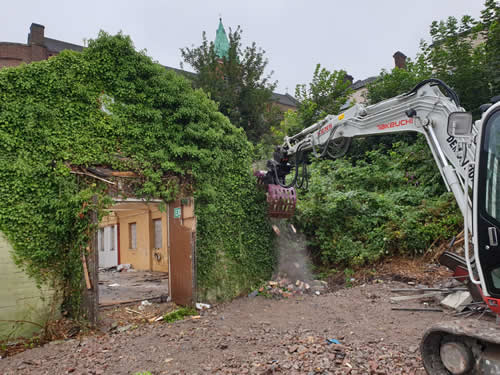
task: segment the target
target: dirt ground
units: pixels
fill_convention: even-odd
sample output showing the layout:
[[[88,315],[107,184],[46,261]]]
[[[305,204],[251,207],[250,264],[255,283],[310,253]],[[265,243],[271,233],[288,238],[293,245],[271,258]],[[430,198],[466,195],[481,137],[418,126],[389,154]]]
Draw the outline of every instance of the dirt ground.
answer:
[[[164,322],[144,323],[139,322],[103,333],[64,341],[58,341],[0,360],[0,374],[130,374],[145,371],[155,374],[389,374],[424,374],[418,350],[419,341],[425,329],[435,322],[454,319],[450,312],[424,312],[392,311],[389,298],[394,295],[390,290],[396,288],[414,288],[413,282],[374,279],[364,284],[319,295],[307,295],[277,300],[258,296],[254,298],[242,297],[230,303],[217,306],[203,312],[202,316],[169,324]],[[446,271],[430,268],[428,274],[416,272],[425,280]],[[328,344],[327,339],[337,339],[339,343]],[[392,271],[392,278],[396,278],[397,271]]]
[[[143,299],[154,298],[168,295],[168,273],[147,271],[125,270],[121,272],[113,271],[107,271],[99,270],[99,301],[100,305],[110,305],[127,301]]]

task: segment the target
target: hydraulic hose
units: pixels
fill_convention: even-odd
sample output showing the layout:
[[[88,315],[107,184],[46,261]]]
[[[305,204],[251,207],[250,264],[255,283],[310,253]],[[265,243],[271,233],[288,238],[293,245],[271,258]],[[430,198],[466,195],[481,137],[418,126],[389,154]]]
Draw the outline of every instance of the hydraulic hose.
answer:
[[[458,96],[454,90],[449,87],[446,83],[439,79],[435,78],[432,78],[424,80],[423,81],[419,83],[409,92],[405,95],[410,95],[414,93],[421,87],[428,83],[434,83],[443,88],[448,94],[458,107],[460,107],[460,100]]]

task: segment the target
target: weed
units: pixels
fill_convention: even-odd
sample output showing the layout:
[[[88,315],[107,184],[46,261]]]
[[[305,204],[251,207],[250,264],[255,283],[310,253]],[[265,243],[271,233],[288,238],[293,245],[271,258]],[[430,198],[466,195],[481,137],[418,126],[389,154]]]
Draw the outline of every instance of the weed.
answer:
[[[197,315],[197,311],[194,308],[190,307],[183,307],[168,313],[164,315],[164,320],[168,323],[172,323],[179,320],[183,320],[184,318],[188,316]]]

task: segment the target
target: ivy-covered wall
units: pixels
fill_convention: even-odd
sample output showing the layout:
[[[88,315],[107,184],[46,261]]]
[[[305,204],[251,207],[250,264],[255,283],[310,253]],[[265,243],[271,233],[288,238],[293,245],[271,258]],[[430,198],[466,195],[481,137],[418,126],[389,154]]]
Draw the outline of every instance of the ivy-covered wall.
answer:
[[[270,227],[266,215],[264,194],[256,189],[251,172],[251,146],[242,130],[235,127],[217,110],[217,106],[202,90],[193,90],[186,79],[154,63],[143,53],[136,52],[130,39],[122,35],[111,36],[103,32],[81,53],[66,51],[46,61],[0,70],[0,231],[4,232],[13,247],[15,261],[39,280],[58,279],[65,285],[65,306],[71,310],[78,306],[82,274],[80,256],[88,244],[90,219],[88,213],[92,208],[102,211],[109,202],[105,186],[98,181],[85,179],[69,172],[73,166],[105,165],[120,170],[132,170],[141,176],[141,183],[135,187],[134,196],[172,200],[183,193],[193,195],[196,201],[197,229],[197,262],[199,294],[201,298],[230,298],[257,283],[272,272],[275,258]],[[93,195],[99,197],[99,206],[94,208],[90,202]]]

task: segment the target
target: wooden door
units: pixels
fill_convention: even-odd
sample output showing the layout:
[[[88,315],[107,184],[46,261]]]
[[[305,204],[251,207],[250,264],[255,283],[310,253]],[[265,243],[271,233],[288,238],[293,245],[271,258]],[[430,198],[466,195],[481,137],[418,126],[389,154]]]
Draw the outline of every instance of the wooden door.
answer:
[[[176,304],[183,305],[189,305],[194,303],[195,293],[194,264],[195,256],[194,252],[195,246],[195,228],[185,225],[185,219],[184,215],[186,211],[179,200],[170,204],[169,211],[170,242],[169,261],[170,270],[169,274],[170,292],[171,298]]]

